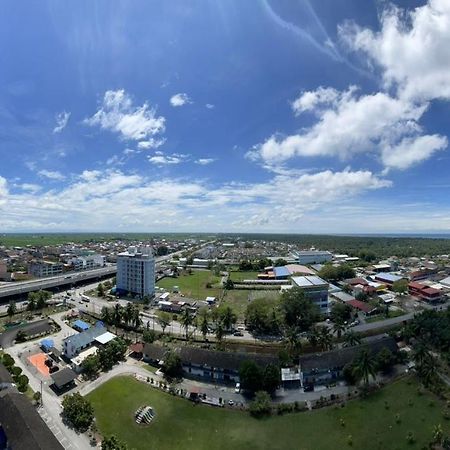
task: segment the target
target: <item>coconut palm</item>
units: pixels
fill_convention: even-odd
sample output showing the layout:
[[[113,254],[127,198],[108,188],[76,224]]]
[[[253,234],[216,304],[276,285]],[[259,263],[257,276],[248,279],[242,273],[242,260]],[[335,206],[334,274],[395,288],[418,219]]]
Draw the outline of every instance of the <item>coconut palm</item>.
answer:
[[[361,339],[360,335],[351,330],[348,330],[344,335],[344,346],[347,347],[355,346],[361,344]]]
[[[299,355],[302,346],[298,328],[296,327],[288,327],[285,332],[285,339],[287,348],[291,358],[297,358]]]
[[[164,335],[164,333],[166,328],[171,322],[171,316],[168,312],[162,311],[158,313],[158,322],[162,329]]]
[[[312,347],[317,347],[319,340],[320,329],[316,326],[315,326],[311,328],[308,333],[307,338]]]
[[[106,307],[102,307],[101,314],[101,319],[104,323],[108,324],[112,321],[111,320],[110,308]]]
[[[331,333],[328,327],[323,326],[319,328],[318,341],[319,346],[320,346],[323,351],[331,350],[332,348],[333,338]]]
[[[340,339],[342,334],[346,329],[346,325],[341,321],[338,321],[334,323],[333,328],[334,333],[336,333],[338,339]]]
[[[208,316],[207,310],[202,313],[200,325],[200,330],[202,334],[205,341],[206,341],[206,337],[208,333],[209,329]]]
[[[120,304],[117,303],[114,307],[113,315],[112,319],[116,328],[116,332],[117,334],[117,330],[121,323],[123,314],[123,309]]]
[[[229,331],[234,323],[236,323],[237,317],[233,310],[230,306],[226,306],[224,310],[222,311],[221,315],[221,319],[223,326],[225,330]]]
[[[417,372],[422,381],[425,386],[430,386],[434,384],[436,380],[438,365],[436,360],[429,352],[428,355],[416,366]]]
[[[355,377],[359,380],[363,380],[364,384],[368,386],[370,376],[375,377],[376,369],[376,361],[372,354],[369,350],[365,348],[359,354],[355,359],[353,363],[353,372]]]
[[[222,343],[222,340],[225,333],[224,328],[221,322],[218,322],[216,326],[215,332],[215,336],[217,340],[219,345]]]
[[[193,317],[190,312],[189,309],[185,308],[182,313],[180,318],[180,322],[185,331],[186,340],[188,340],[189,331],[189,327],[193,322]]]

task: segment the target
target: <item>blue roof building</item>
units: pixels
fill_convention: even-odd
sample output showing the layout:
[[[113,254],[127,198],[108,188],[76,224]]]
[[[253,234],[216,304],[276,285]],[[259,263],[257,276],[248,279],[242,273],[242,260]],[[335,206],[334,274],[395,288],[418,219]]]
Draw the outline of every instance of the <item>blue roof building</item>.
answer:
[[[100,326],[95,326],[87,330],[75,335],[66,338],[63,342],[63,350],[66,357],[70,359],[77,355],[80,351],[90,346],[94,342],[96,338],[103,334],[107,332],[107,328]]]
[[[90,327],[90,325],[85,322],[81,320],[76,320],[73,324],[73,328],[77,329],[79,331],[85,331],[89,329]]]
[[[273,270],[274,274],[276,279],[279,279],[288,278],[291,274],[287,267],[283,266],[279,266],[281,267],[274,267]]]

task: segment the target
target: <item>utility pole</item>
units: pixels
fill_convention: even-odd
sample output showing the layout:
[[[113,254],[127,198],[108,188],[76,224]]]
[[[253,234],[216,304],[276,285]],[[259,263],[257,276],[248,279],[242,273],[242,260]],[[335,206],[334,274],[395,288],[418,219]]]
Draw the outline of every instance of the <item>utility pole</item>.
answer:
[[[43,382],[41,379],[40,383],[41,399],[41,408],[43,405]]]

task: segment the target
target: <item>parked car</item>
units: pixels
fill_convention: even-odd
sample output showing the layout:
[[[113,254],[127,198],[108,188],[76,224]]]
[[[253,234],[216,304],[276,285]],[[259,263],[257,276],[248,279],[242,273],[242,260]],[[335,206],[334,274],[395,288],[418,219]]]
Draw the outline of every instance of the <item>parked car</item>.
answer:
[[[236,382],[235,389],[235,393],[239,394],[241,389],[241,386],[239,382],[237,384]]]
[[[232,334],[235,336],[244,336],[244,334],[240,331],[236,331]]]

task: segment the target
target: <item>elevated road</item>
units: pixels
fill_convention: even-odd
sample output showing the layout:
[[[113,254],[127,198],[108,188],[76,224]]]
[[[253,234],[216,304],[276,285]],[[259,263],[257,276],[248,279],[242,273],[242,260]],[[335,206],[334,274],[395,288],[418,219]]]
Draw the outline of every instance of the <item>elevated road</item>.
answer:
[[[42,278],[22,282],[10,283],[0,286],[0,299],[16,296],[43,289],[49,289],[62,286],[66,286],[99,278],[106,276],[112,276],[116,274],[117,270],[116,265],[112,265],[101,268],[83,271],[81,272],[71,272],[54,277]]]

